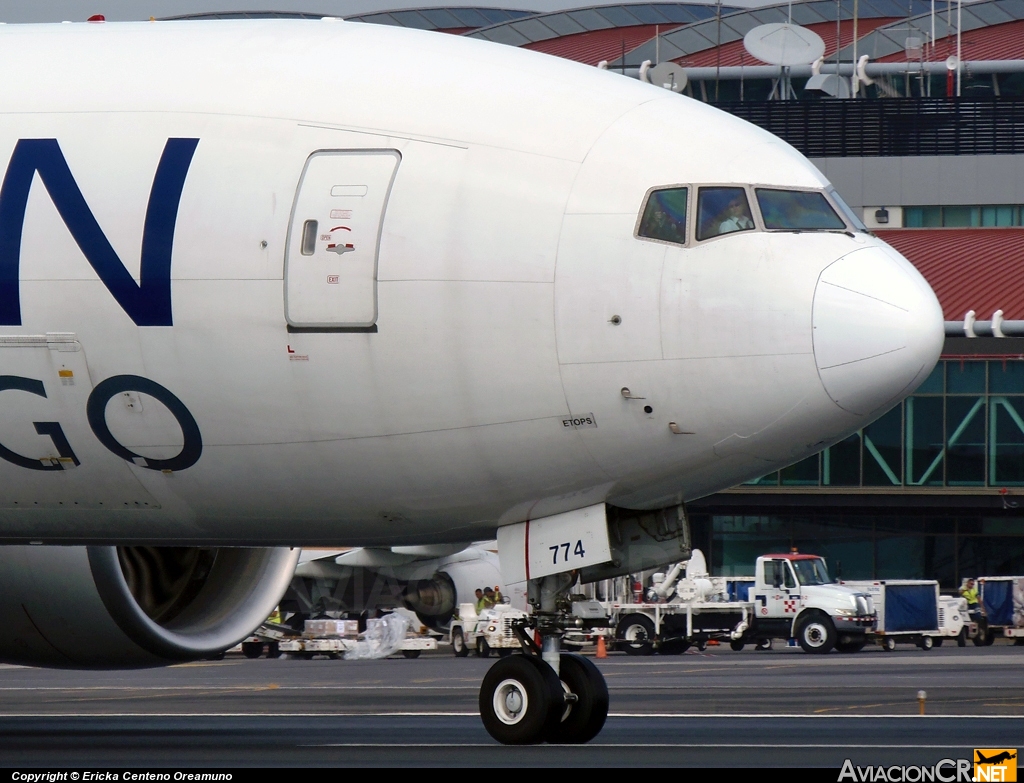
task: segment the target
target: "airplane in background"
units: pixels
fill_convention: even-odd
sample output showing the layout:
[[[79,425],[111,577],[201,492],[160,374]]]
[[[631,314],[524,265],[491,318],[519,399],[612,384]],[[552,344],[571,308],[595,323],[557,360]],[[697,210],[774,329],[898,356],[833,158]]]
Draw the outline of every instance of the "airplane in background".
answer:
[[[483,725],[501,743],[586,742],[601,730],[609,705],[604,679],[590,660],[561,652],[561,635],[584,621],[572,613],[572,584],[676,562],[689,555],[685,502],[781,468],[846,437],[910,394],[940,356],[944,320],[934,294],[912,264],[867,231],[814,166],[781,140],[709,106],[608,72],[513,47],[410,30],[325,21],[231,21],[9,25],[0,29],[0,65],[19,76],[0,85],[0,543],[0,607],[6,622],[0,661],[48,666],[147,666],[208,656],[235,644],[265,619],[289,586],[302,546],[432,547],[497,537],[503,584],[523,582],[543,644],[495,662],[480,688]]]

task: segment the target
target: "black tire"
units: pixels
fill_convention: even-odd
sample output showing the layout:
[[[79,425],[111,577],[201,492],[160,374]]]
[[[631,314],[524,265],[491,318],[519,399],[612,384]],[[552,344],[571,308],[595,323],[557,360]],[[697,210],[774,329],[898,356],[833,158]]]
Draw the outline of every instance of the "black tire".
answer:
[[[491,649],[487,641],[482,637],[478,637],[476,648],[477,657],[485,658],[489,658]]]
[[[694,645],[698,651],[702,652],[706,651],[708,644],[708,640],[704,639],[698,639]]]
[[[577,702],[565,704],[559,724],[548,737],[548,742],[566,744],[580,744],[588,742],[600,732],[605,722],[609,706],[608,690],[602,674],[593,662],[579,655],[562,653],[560,657],[560,680],[569,692],[577,696]]]
[[[972,643],[978,647],[985,646],[985,634],[979,631],[978,635],[972,638]]]
[[[1024,646],[1024,638],[1019,638],[1019,637],[1014,640],[1013,646]]]
[[[941,647],[943,643],[944,639],[940,638],[933,638],[933,643],[934,647]]]
[[[403,650],[402,653],[403,657],[407,659],[415,659],[419,657],[421,652],[420,650],[414,650]]]
[[[885,651],[890,652],[894,651],[896,648],[896,642],[895,638],[891,637],[887,637],[882,641],[882,646]]]
[[[958,647],[966,647],[967,643],[968,633],[968,629],[964,626],[956,638]]]
[[[773,640],[769,638],[767,639],[761,639],[757,641],[755,645],[755,649],[759,651],[764,651],[771,650],[773,646]]]
[[[801,647],[806,653],[823,654],[830,652],[835,645],[837,636],[833,622],[828,616],[820,613],[805,615],[799,622],[796,636]]]
[[[251,659],[259,658],[263,652],[263,643],[259,642],[243,642],[241,646],[244,657]]]
[[[461,658],[468,656],[469,650],[467,646],[461,629],[455,629],[451,635],[451,643],[454,655]]]
[[[738,640],[734,640],[730,642],[730,647],[733,651],[738,652],[742,651],[745,647],[745,642]]]
[[[983,643],[983,646],[990,646],[994,643],[995,637],[995,632],[991,630],[988,630],[985,635]]]
[[[653,651],[653,640],[655,636],[654,624],[647,616],[640,614],[630,614],[620,620],[616,630],[616,635],[620,649],[630,655],[651,655]]]
[[[866,644],[866,639],[862,637],[856,639],[852,639],[848,641],[838,641],[835,646],[836,650],[841,653],[855,653],[861,651]]]
[[[479,696],[479,710],[484,727],[493,738],[502,744],[517,745],[537,743],[552,735],[560,724],[564,707],[564,691],[558,677],[550,666],[532,656],[521,655],[500,659],[487,671],[482,683]]]
[[[923,650],[928,651],[932,649],[934,645],[934,641],[932,637],[928,636],[923,636],[918,643],[919,648]]]
[[[663,641],[659,644],[658,653],[664,655],[679,655],[685,652],[690,647],[690,643],[683,639],[679,638],[676,638]]]

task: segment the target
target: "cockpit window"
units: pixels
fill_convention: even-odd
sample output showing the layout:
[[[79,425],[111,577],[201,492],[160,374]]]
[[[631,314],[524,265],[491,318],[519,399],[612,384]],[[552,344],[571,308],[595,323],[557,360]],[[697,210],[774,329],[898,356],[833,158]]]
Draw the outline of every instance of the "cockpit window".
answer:
[[[699,189],[697,239],[703,240],[733,232],[754,229],[754,224],[744,189],[733,187],[708,187]]]
[[[686,242],[686,224],[688,188],[683,187],[652,191],[649,197],[638,230],[638,236],[681,244]]]
[[[770,230],[799,230],[803,231],[830,230],[842,231],[846,229],[846,224],[835,211],[821,192],[793,191],[757,188],[756,193],[765,227]]]
[[[867,228],[860,218],[848,204],[843,200],[834,187],[829,186],[826,191],[833,201],[840,209],[840,210],[853,226],[856,230],[866,232]]]

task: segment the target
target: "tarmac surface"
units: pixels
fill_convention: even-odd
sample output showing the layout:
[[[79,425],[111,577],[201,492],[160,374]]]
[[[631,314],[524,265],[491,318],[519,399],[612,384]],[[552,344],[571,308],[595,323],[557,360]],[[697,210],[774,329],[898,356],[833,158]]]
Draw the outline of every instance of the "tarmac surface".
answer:
[[[10,767],[307,766],[546,766],[830,767],[838,771],[847,757],[856,765],[931,765],[942,759],[972,758],[974,748],[1024,747],[1024,648],[999,643],[987,648],[946,646],[927,652],[906,645],[889,654],[873,647],[856,654],[807,655],[796,649],[734,652],[723,646],[676,656],[629,657],[615,652],[598,662],[610,689],[611,713],[602,734],[586,746],[503,747],[491,740],[478,719],[477,700],[480,681],[494,659],[457,658],[442,650],[413,660],[354,661],[226,658],[142,671],[82,672],[0,666],[0,764]],[[917,692],[926,691],[925,716],[920,717]]]

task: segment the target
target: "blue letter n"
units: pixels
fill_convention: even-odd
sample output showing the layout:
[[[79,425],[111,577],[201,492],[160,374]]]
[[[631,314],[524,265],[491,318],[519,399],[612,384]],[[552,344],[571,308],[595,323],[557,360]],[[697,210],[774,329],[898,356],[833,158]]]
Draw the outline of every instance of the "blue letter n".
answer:
[[[170,271],[174,231],[181,194],[198,139],[170,138],[166,144],[155,174],[146,213],[141,251],[140,284],[136,284],[102,231],[77,185],[56,139],[21,139],[15,146],[0,192],[0,325],[21,325],[19,268],[24,220],[29,193],[36,171],[72,236],[101,280],[119,304],[138,326],[172,326]]]

